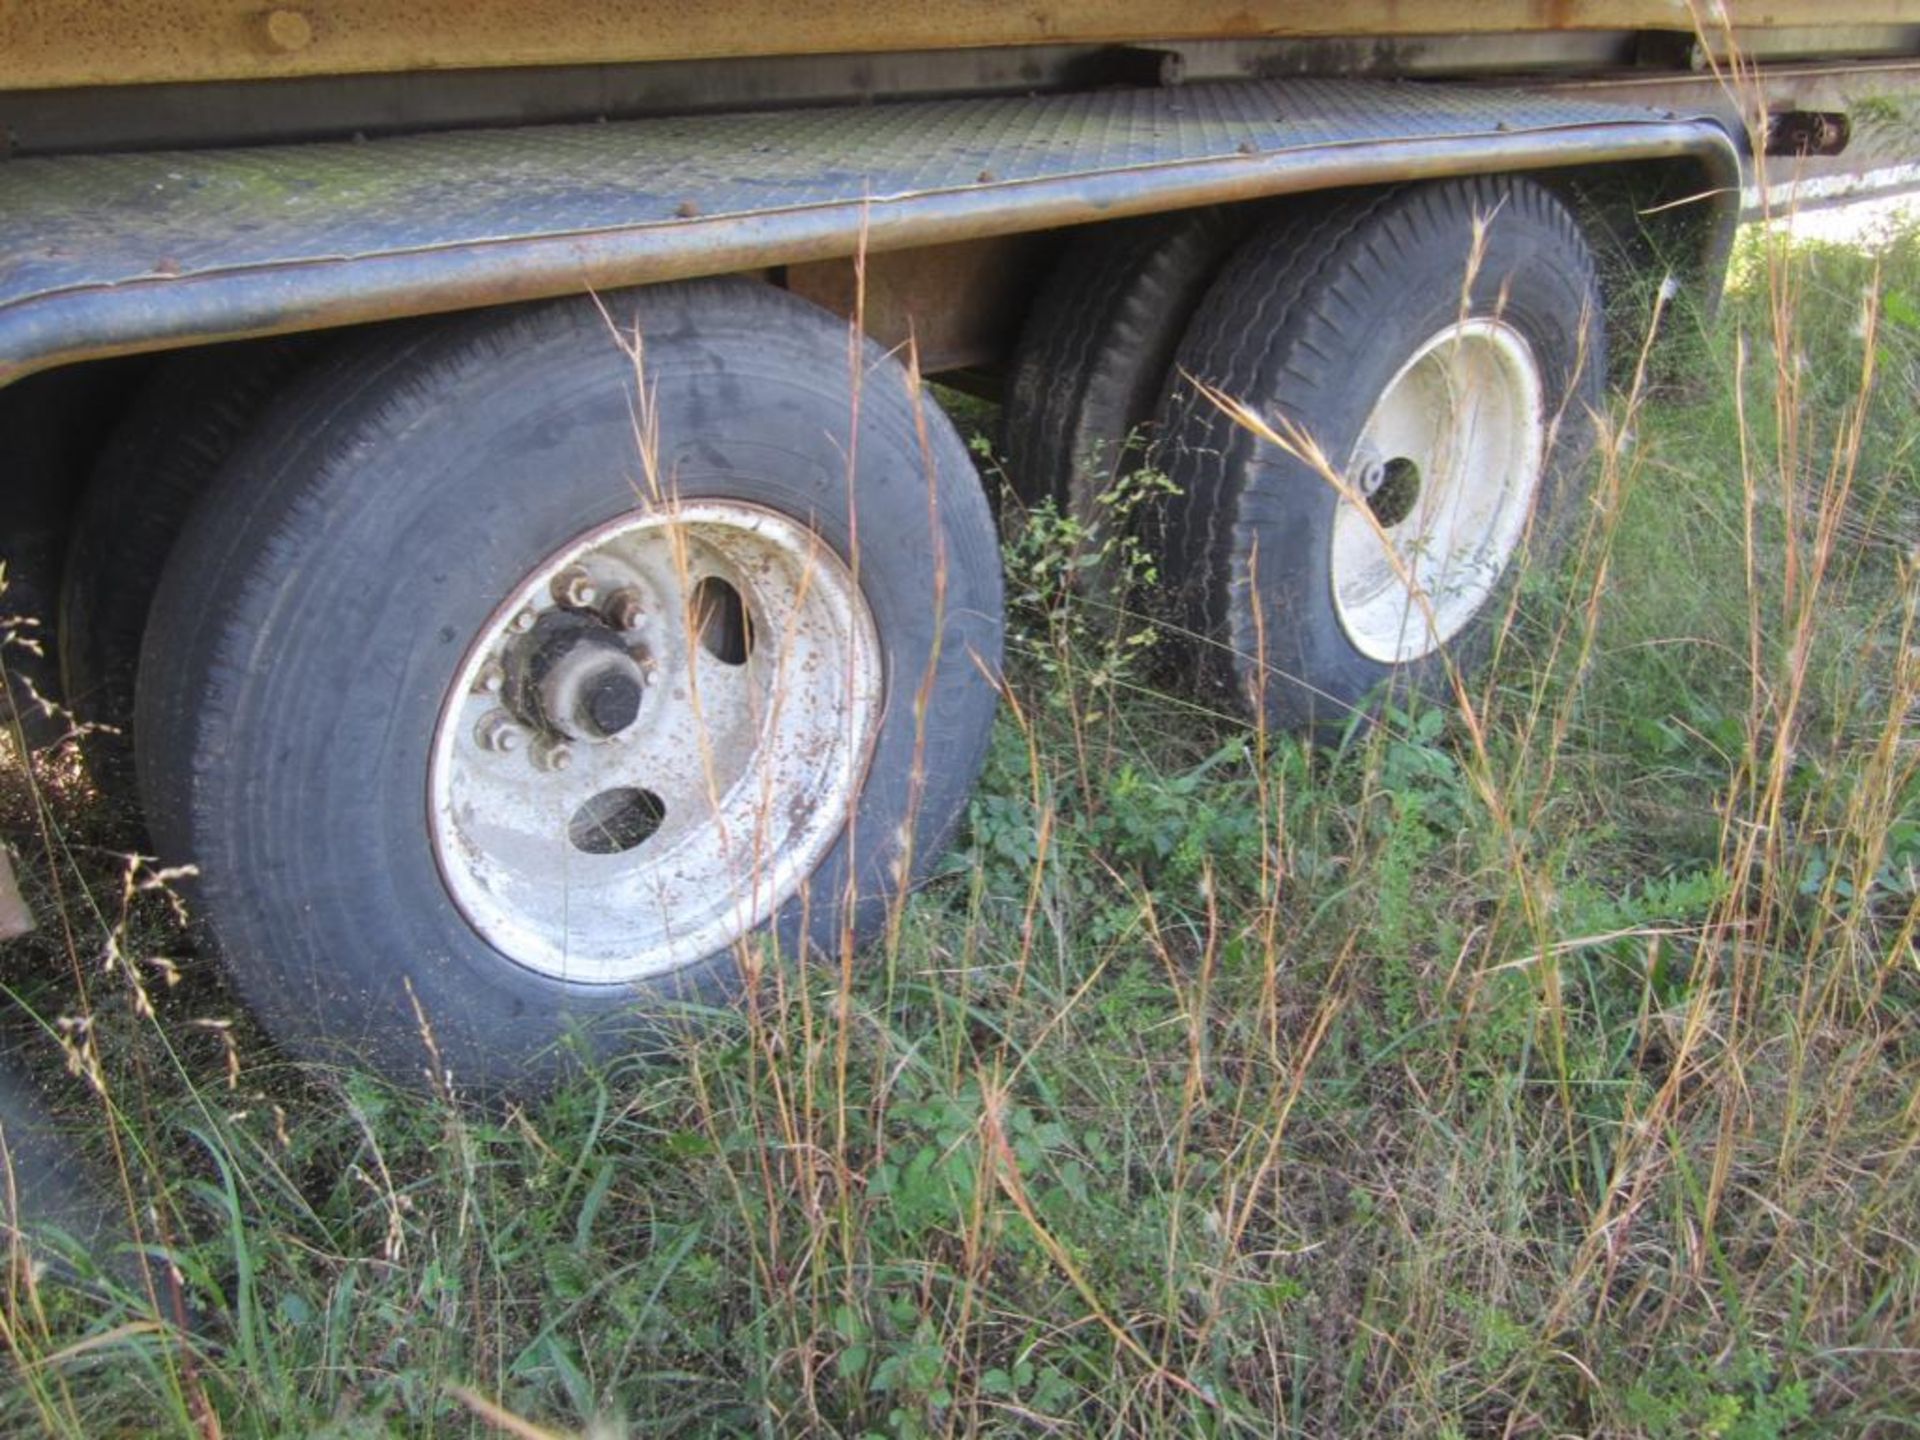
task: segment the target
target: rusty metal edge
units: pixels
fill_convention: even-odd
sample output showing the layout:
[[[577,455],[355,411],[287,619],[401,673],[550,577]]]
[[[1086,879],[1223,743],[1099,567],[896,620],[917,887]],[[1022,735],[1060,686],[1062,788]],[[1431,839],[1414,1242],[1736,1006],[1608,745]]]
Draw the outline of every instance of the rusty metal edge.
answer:
[[[760,0],[705,5],[676,0],[355,0],[274,4],[253,0],[153,0],[104,6],[96,0],[16,0],[0,7],[0,84],[13,88],[438,70],[491,66],[990,47],[1051,42],[1125,43],[1150,39],[1259,38],[1343,34],[1366,37],[1429,33],[1491,34],[1606,29],[1692,34],[1704,23],[1711,33],[1731,22],[1750,34],[1781,28],[1831,32],[1840,26],[1898,27],[1912,18],[1899,0],[1772,0],[1763,8],[1741,0],[1705,15],[1675,0],[1352,0],[1334,7],[1295,0],[1027,0],[908,7],[882,0],[819,0],[803,6]]]
[[[1722,270],[1739,214],[1741,161],[1735,141],[1717,120],[1627,120],[1476,136],[1336,143],[1307,149],[1218,158],[782,210],[202,272],[69,289],[0,308],[0,385],[61,364],[230,339],[302,331],[848,256],[864,245],[876,252],[1339,187],[1471,174],[1691,158],[1706,172],[1698,202],[1714,208],[1701,261],[1711,284]]]

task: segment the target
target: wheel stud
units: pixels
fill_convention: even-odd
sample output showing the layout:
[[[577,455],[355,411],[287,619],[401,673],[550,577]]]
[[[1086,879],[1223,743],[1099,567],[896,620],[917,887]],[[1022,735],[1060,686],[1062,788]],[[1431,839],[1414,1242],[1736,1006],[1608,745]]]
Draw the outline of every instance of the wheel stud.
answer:
[[[550,772],[558,772],[566,770],[572,763],[572,752],[569,745],[560,741],[549,741],[534,748],[532,759],[537,769]]]
[[[599,593],[590,575],[580,566],[570,566],[554,577],[551,587],[553,598],[560,604],[577,609],[586,609],[592,607]]]
[[[639,592],[631,587],[616,591],[610,596],[604,613],[607,621],[613,628],[624,632],[636,629],[644,618],[645,610],[644,602]]]
[[[524,736],[520,728],[505,711],[495,710],[487,713],[476,725],[475,738],[482,748],[498,753],[510,753],[520,748],[524,740]]]

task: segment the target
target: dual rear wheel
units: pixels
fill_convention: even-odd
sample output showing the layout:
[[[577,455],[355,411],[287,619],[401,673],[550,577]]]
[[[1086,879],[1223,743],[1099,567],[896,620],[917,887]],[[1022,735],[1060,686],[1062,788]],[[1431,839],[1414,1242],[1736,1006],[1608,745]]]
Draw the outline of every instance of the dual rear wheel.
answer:
[[[298,1050],[419,1074],[424,1022],[455,1081],[522,1085],[553,1064],[569,1034],[612,1047],[634,1045],[636,1017],[725,1000],[738,991],[750,936],[790,955],[868,933],[955,825],[985,752],[1000,645],[1000,581],[992,520],[963,443],[896,365],[866,346],[857,407],[842,324],[779,291],[743,282],[705,282],[630,292],[602,310],[584,299],[382,333],[333,351],[273,401],[226,460],[174,546],[154,600],[140,664],[135,733],[145,808],[161,852],[198,864],[197,903],[253,1008]],[[644,336],[640,365],[619,336]]]
[[[1527,180],[1480,178],[1341,197],[1251,226],[1233,249],[1195,247],[1190,219],[1160,220],[1160,243],[1101,235],[1062,263],[1058,285],[1085,290],[1090,275],[1119,295],[1141,287],[1195,297],[1188,313],[1160,321],[1179,341],[1149,355],[1116,305],[1101,337],[1087,340],[1037,314],[1022,363],[1069,346],[1103,358],[1098,374],[1129,363],[1155,369],[1157,389],[1133,378],[1124,407],[1096,390],[1069,420],[1010,413],[1007,427],[1057,437],[1045,459],[1015,473],[1029,495],[1086,514],[1110,475],[1083,458],[1131,453],[1164,470],[1176,492],[1139,537],[1156,556],[1161,593],[1146,598],[1185,640],[1194,678],[1285,727],[1335,735],[1395,692],[1442,698],[1497,634],[1523,554],[1549,554],[1578,482],[1605,373],[1599,292],[1592,256],[1571,214],[1548,190]],[[1058,314],[1102,313],[1096,294],[1054,302]],[[1179,284],[1165,278],[1168,264],[1184,267]]]
[[[197,905],[254,1009],[295,1050],[416,1077],[431,1046],[458,1083],[536,1085],[572,1038],[609,1051],[658,1038],[664,1014],[732,999],[760,955],[832,951],[872,933],[952,832],[982,762],[996,702],[1002,599],[994,525],[964,444],[901,368],[869,344],[850,354],[843,322],[763,284],[709,281],[388,328],[325,349],[263,351],[273,383],[241,384],[169,474],[168,545],[146,547],[88,590],[147,610],[132,723],[144,809],[161,853],[198,866]],[[1098,525],[1098,494],[1143,424],[1180,492],[1141,537],[1161,559],[1161,606],[1193,640],[1198,674],[1284,724],[1331,729],[1393,682],[1436,690],[1450,665],[1483,649],[1522,550],[1564,506],[1601,375],[1594,267],[1566,210],[1533,184],[1472,180],[1336,199],[1291,218],[1203,212],[1108,229],[1069,258],[1033,317],[1008,404],[1017,480]],[[126,705],[132,661],[120,627],[105,651],[82,651],[107,705]]]

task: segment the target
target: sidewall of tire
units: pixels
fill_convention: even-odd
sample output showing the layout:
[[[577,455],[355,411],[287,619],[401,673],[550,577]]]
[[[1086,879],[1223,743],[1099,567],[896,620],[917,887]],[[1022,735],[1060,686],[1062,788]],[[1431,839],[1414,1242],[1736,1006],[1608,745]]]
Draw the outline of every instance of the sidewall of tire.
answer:
[[[1129,443],[1146,444],[1157,406],[1180,335],[1228,252],[1245,230],[1248,218],[1240,209],[1209,208],[1114,222],[1074,238],[1044,283],[1016,348],[1002,420],[1007,471],[1022,500],[1030,506],[1049,499],[1088,530],[1104,529],[1112,520],[1099,501],[1117,474],[1134,468],[1144,457],[1126,453]]]
[[[642,1016],[683,1001],[724,1002],[740,983],[733,949],[638,986],[576,986],[515,964],[479,938],[447,897],[426,833],[428,762],[435,720],[461,658],[506,590],[577,534],[649,502],[633,367],[594,305],[577,300],[421,329],[375,353],[348,351],[289,396],[226,470],[168,566],[144,657],[138,733],[143,788],[165,853],[201,866],[198,902],[251,1005],[300,1051],[410,1073],[427,1057],[413,1017],[416,1004],[455,1078],[508,1085],[550,1069],[568,1032],[598,1033],[601,1045],[632,1043]],[[868,346],[858,435],[851,438],[846,331],[830,318],[764,286],[714,282],[634,292],[613,305],[613,324],[645,335],[644,381],[658,419],[657,476],[680,498],[750,500],[807,522],[834,552],[852,561],[882,642],[887,706],[850,825],[802,892],[782,907],[769,928],[786,954],[870,930],[900,884],[904,846],[922,863],[938,851],[978,770],[993,712],[1001,601],[992,526],[963,445],[936,410],[919,426],[899,369]]]
[[[97,783],[116,798],[133,793],[131,725],[138,657],[153,596],[170,551],[193,509],[224,460],[311,349],[306,336],[218,345],[165,358],[116,423],[94,467],[74,518],[62,576],[59,635],[63,687],[68,703],[85,721],[105,727],[89,738],[90,768]]]

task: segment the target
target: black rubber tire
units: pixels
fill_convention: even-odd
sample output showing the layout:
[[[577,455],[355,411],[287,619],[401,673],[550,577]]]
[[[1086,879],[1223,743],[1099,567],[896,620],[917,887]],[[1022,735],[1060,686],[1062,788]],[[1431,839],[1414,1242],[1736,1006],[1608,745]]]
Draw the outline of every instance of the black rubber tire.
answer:
[[[34,750],[62,742],[72,730],[59,664],[59,604],[62,568],[78,496],[102,445],[100,416],[118,413],[140,378],[146,357],[132,357],[40,372],[0,388],[0,454],[4,454],[5,521],[0,527],[0,699],[0,726]]]
[[[74,519],[61,582],[59,638],[63,692],[79,720],[105,728],[89,740],[90,773],[109,793],[131,796],[134,787],[131,736],[137,665],[149,607],[168,555],[188,516],[231,450],[311,349],[304,340],[276,339],[197,349],[162,361],[116,423],[96,463]]]
[[[734,949],[635,986],[575,985],[517,964],[481,940],[450,900],[435,863],[427,822],[429,749],[440,705],[468,645],[509,590],[566,541],[637,506],[633,368],[610,329],[643,334],[661,466],[681,498],[749,499],[805,521],[844,559],[862,536],[857,579],[880,636],[887,698],[852,825],[770,925],[786,957],[872,933],[902,883],[895,866],[910,835],[915,873],[932,863],[960,814],[983,759],[997,699],[1002,589],[992,516],[963,442],[930,401],[922,419],[902,368],[869,343],[854,436],[845,323],[779,290],[742,281],[704,281],[584,299],[398,327],[325,356],[262,417],[188,523],[157,593],[143,653],[136,728],[141,786],[162,855],[201,867],[193,897],[247,1000],[274,1035],[304,1056],[370,1065],[401,1081],[418,1081],[427,1055],[413,1017],[416,998],[455,1081],[486,1089],[537,1090],[560,1064],[561,1038],[579,1032],[602,1054],[656,1043],[661,1011],[730,999],[740,983]]]
[[[1261,710],[1275,726],[1335,737],[1395,687],[1436,698],[1448,695],[1447,660],[1464,672],[1485,655],[1517,573],[1551,555],[1582,474],[1606,372],[1600,293],[1589,248],[1569,211],[1544,187],[1522,178],[1477,177],[1346,196],[1253,237],[1235,254],[1205,298],[1182,342],[1163,409],[1162,458],[1178,491],[1156,533],[1160,564],[1174,597],[1175,621],[1205,641],[1195,647],[1201,684]],[[1527,540],[1476,615],[1440,650],[1394,665],[1356,650],[1337,615],[1330,578],[1330,552],[1338,494],[1322,474],[1238,424],[1179,377],[1182,371],[1272,419],[1282,418],[1304,428],[1336,466],[1345,463],[1379,395],[1421,343],[1459,318],[1476,216],[1490,221],[1466,308],[1471,317],[1497,315],[1524,336],[1543,374],[1550,444]]]
[[[1091,529],[1104,520],[1098,500],[1130,457],[1129,442],[1146,442],[1178,343],[1209,284],[1248,224],[1243,211],[1209,207],[1099,226],[1068,245],[1043,286],[1022,330],[1001,419],[1005,470],[1019,499],[1030,506],[1053,500],[1062,512]]]

